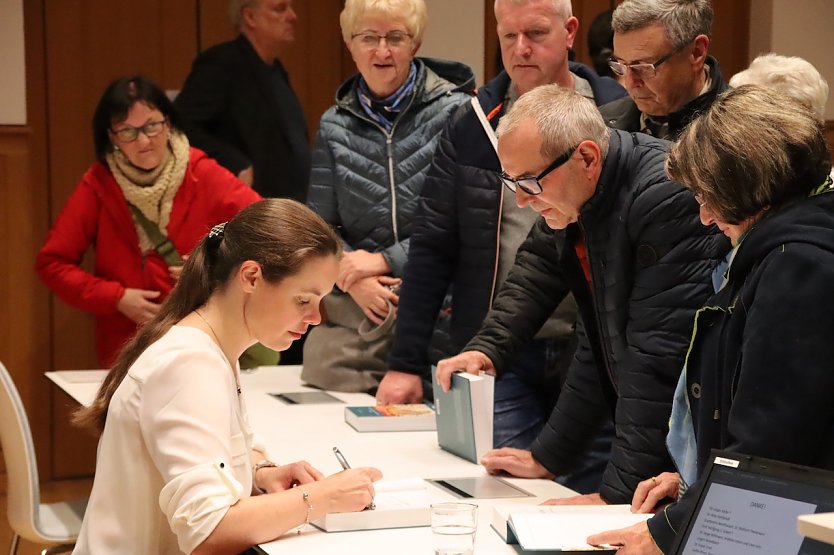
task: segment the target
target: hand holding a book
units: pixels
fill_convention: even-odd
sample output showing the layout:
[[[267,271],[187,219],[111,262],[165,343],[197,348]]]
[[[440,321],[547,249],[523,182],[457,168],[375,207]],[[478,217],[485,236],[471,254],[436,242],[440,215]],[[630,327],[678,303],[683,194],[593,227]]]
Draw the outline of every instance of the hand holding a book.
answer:
[[[448,392],[451,386],[451,374],[458,372],[464,372],[476,375],[482,372],[495,375],[496,371],[494,364],[488,356],[481,352],[477,351],[465,351],[455,356],[438,362],[436,371],[437,383],[441,385],[443,391]]]
[[[633,513],[649,513],[654,511],[658,503],[664,499],[677,499],[679,491],[680,474],[671,472],[665,472],[639,483],[635,491],[631,505],[631,509]]]
[[[587,543],[597,546],[620,546],[617,551],[617,555],[662,555],[662,552],[654,541],[650,533],[646,522],[641,522],[625,528],[593,534],[587,538]]]
[[[408,404],[421,403],[423,400],[423,391],[421,379],[419,375],[406,373],[393,370],[388,370],[381,381],[376,394],[376,402],[383,405],[394,404]]]
[[[480,462],[490,474],[498,474],[507,473],[515,477],[526,478],[532,478],[551,479],[555,476],[551,473],[535,459],[530,451],[506,447],[492,450],[486,453]]]

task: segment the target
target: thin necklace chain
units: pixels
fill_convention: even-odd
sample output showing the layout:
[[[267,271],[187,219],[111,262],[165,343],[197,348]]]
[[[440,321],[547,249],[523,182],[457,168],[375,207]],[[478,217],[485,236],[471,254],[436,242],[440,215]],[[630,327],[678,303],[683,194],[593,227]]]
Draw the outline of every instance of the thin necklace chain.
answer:
[[[219,348],[223,351],[223,348],[218,336],[212,326],[204,316],[199,312],[201,311],[195,309],[194,312],[200,317],[210,330],[213,337]],[[238,375],[233,366],[232,368],[237,392],[238,395],[241,395],[241,388]],[[231,368],[231,363],[227,357],[227,362]],[[224,357],[226,356],[224,351]]]

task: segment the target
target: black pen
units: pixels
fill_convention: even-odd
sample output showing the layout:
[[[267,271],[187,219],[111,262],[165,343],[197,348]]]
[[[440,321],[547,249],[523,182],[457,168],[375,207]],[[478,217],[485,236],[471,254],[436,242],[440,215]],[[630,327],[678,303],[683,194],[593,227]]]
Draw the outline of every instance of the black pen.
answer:
[[[344,456],[339,449],[339,448],[334,446],[333,449],[334,454],[341,466],[342,466],[343,470],[347,470],[351,468],[351,467]],[[376,507],[374,501],[372,500],[370,504],[365,508],[373,511]]]

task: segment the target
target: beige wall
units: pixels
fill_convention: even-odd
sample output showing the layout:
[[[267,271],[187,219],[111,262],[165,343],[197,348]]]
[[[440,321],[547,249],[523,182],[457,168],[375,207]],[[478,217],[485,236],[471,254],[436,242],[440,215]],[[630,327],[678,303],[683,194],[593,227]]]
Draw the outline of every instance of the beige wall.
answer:
[[[474,70],[478,85],[484,83],[484,0],[426,0],[429,18],[429,22],[421,49],[417,55],[457,60],[467,64]]]
[[[784,55],[799,56],[806,59],[816,67],[829,83],[830,88],[834,89],[834,58],[831,54],[830,40],[832,24],[834,24],[834,1],[828,0],[753,0],[752,5],[750,36],[750,59],[762,53],[773,52]],[[826,120],[834,120],[834,103],[830,90],[826,113]]]
[[[23,0],[0,0],[0,73],[3,83],[0,87],[0,125],[26,125],[26,120],[25,64],[24,55]]]

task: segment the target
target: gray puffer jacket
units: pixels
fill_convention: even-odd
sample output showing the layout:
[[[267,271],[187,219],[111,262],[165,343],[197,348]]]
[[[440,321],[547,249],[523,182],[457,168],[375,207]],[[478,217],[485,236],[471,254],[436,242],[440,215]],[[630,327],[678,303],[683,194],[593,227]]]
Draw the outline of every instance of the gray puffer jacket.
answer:
[[[408,107],[399,114],[390,133],[368,117],[360,106],[356,93],[357,75],[350,78],[337,90],[336,105],[326,111],[321,120],[313,156],[308,204],[340,233],[348,249],[381,252],[388,262],[394,276],[402,276],[419,196],[442,128],[456,108],[468,100],[474,89],[474,74],[468,66],[457,62],[416,57],[417,71],[416,91]]]

